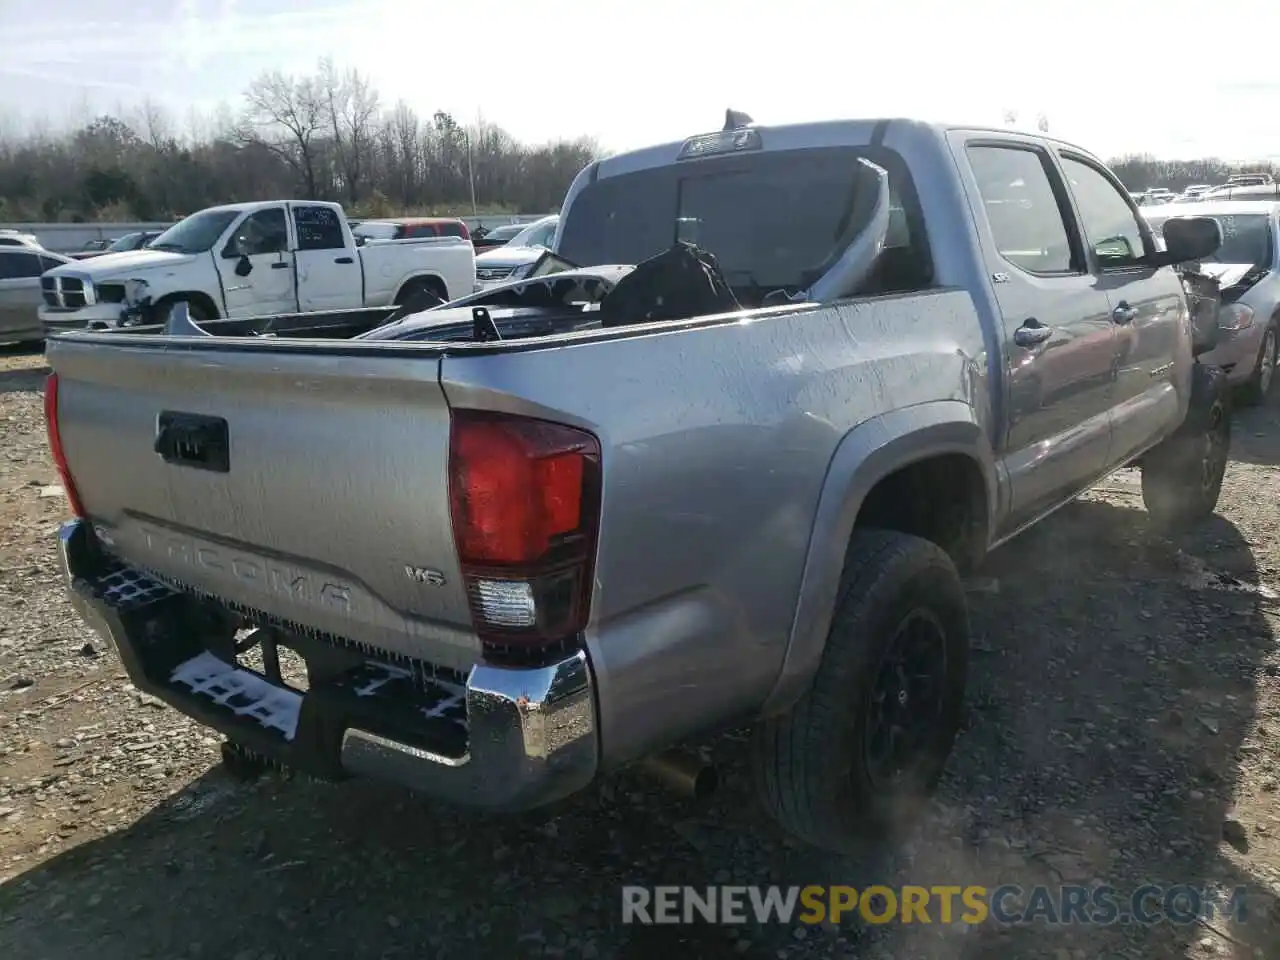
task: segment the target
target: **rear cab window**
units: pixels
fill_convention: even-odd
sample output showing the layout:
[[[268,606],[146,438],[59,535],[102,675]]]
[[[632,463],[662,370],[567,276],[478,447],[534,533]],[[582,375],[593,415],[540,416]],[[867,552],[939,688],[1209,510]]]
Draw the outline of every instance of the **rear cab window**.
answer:
[[[753,304],[774,290],[798,291],[810,286],[824,271],[834,253],[842,252],[857,233],[849,234],[851,210],[867,207],[857,192],[859,159],[867,159],[889,172],[892,206],[886,247],[859,296],[927,288],[932,282],[932,265],[917,196],[904,160],[893,151],[873,146],[837,146],[731,154],[675,163],[602,178],[582,189],[562,225],[558,254],[584,266],[639,263],[671,247],[678,239],[695,243],[715,256],[741,303]]]

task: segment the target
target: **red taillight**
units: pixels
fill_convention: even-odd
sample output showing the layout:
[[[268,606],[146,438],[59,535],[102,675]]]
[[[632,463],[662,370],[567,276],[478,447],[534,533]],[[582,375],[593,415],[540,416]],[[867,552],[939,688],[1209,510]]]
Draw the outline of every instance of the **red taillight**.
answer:
[[[601,478],[599,440],[580,429],[536,419],[500,413],[459,410],[453,412],[449,460],[451,516],[455,540],[477,634],[490,646],[542,647],[571,642],[585,626],[589,611],[598,528]]]
[[[50,373],[46,379],[44,397],[44,409],[48,439],[51,455],[65,491],[69,504],[74,515],[83,518],[85,514],[67,464],[62,444],[58,419],[58,373]]]

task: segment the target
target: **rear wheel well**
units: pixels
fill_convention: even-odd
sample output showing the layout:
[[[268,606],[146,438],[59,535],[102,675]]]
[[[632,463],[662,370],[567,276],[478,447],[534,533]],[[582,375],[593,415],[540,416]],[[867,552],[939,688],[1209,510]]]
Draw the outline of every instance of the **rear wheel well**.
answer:
[[[420,290],[425,290],[434,293],[443,301],[447,301],[449,296],[446,284],[440,277],[433,275],[418,275],[410,278],[403,283],[394,300],[395,305],[404,304],[413,294]]]
[[[218,308],[212,299],[205,293],[198,291],[190,291],[166,295],[157,300],[152,308],[156,317],[163,323],[167,315],[167,310],[170,305],[180,301],[185,301],[202,312],[207,319],[218,319],[220,315]]]
[[[943,454],[909,464],[879,480],[864,499],[855,522],[855,528],[879,528],[910,534],[932,541],[946,551],[962,573],[972,570],[982,559],[986,551],[989,521],[985,480],[978,462],[963,454]]]

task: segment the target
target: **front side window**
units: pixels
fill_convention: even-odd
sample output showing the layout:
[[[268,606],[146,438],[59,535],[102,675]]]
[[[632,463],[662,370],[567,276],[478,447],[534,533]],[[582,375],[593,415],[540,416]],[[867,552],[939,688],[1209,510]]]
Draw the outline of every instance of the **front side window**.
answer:
[[[1063,169],[1080,212],[1083,227],[1096,256],[1101,270],[1134,267],[1147,255],[1146,245],[1138,218],[1116,186],[1099,170],[1091,164],[1065,154],[1062,158]]]
[[[277,207],[259,211],[246,218],[237,229],[231,244],[235,256],[253,256],[284,252],[288,247],[286,221],[283,208]]]

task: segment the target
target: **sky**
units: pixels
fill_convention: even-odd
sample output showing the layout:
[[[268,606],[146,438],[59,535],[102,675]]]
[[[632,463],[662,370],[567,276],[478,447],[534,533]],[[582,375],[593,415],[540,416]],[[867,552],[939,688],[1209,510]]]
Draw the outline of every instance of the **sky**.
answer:
[[[56,128],[151,98],[182,123],[194,111],[210,116],[219,102],[239,110],[244,87],[264,70],[309,74],[323,55],[369,76],[387,107],[400,98],[425,115],[443,108],[462,123],[494,122],[528,143],[588,135],[613,152],[720,128],[726,106],[745,111],[761,124],[847,117],[902,116],[1001,126],[1009,112],[1028,130],[1044,117],[1051,133],[1107,157],[1138,151],[1169,158],[1216,156],[1235,161],[1280,159],[1280,59],[1249,39],[1280,37],[1280,4],[1234,0],[1228,25],[1200,0],[1073,0],[1069,3],[915,0],[470,0],[58,0],[0,0],[0,135],[34,123]]]

